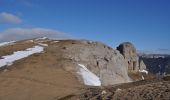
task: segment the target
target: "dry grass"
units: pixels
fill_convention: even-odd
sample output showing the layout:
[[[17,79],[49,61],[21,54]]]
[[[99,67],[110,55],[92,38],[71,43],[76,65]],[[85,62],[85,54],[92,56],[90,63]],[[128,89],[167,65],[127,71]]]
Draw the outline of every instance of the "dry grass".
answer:
[[[19,42],[13,45],[9,45],[0,47],[0,57],[7,55],[9,55],[13,53],[15,51],[19,51],[24,50],[28,48],[33,47],[35,44],[31,42],[25,43]]]
[[[71,73],[67,71],[65,71],[62,67],[62,63],[60,62],[61,58],[60,48],[56,46],[60,44],[52,45],[49,44],[49,48],[45,48],[45,53],[35,54],[28,57],[15,62],[13,65],[7,68],[6,67],[2,68],[1,67],[0,76],[0,100],[56,100],[72,94],[78,93],[83,87],[78,81],[76,77]],[[23,46],[20,44],[18,46],[13,48],[8,46],[12,53],[12,51],[24,49],[30,46],[36,44],[32,44],[22,47],[24,48],[20,48]],[[1,49],[2,51],[6,49]]]

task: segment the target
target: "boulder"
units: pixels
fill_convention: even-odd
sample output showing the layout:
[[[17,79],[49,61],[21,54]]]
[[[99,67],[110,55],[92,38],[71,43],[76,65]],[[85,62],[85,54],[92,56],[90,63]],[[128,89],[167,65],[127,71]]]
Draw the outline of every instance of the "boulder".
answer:
[[[103,44],[99,42],[85,41],[70,41],[66,43],[63,46],[68,49],[61,50],[64,52],[62,54],[64,59],[70,60],[70,62],[74,64],[76,67],[78,64],[82,64],[84,65],[92,72],[99,77],[102,85],[104,86],[111,85],[115,84],[122,83],[130,82],[130,78],[128,76],[128,70],[127,72],[128,65],[123,56],[118,50],[115,50],[110,47]],[[75,69],[73,68],[65,68],[68,69]],[[67,67],[66,65],[65,67]]]
[[[140,60],[139,68],[140,67],[139,69],[141,70],[146,69],[146,66],[144,62],[142,61],[144,60]]]
[[[120,52],[124,57],[128,64],[128,71],[130,72],[137,73],[140,69],[143,70],[141,69],[146,69],[146,67],[143,61],[141,59],[139,62],[139,57],[138,57],[136,49],[132,43],[128,42],[125,42],[121,44],[117,47],[117,50],[121,51]]]

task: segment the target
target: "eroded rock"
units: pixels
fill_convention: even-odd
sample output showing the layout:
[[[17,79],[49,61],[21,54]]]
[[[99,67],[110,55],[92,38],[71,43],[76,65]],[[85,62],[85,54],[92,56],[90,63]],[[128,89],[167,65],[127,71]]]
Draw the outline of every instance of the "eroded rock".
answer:
[[[128,42],[125,42],[121,44],[117,47],[117,50],[121,51],[120,52],[124,57],[128,64],[128,71],[131,72],[136,73],[140,70],[146,69],[146,66],[142,60],[139,60],[139,55],[138,57],[136,49],[132,43]]]
[[[124,58],[119,52],[119,51],[113,49],[103,44],[98,42],[80,41],[69,41],[64,45],[67,49],[64,50],[62,54],[64,59],[72,59],[72,63],[74,63],[76,67],[78,63],[80,63],[84,65],[91,71],[97,75],[100,79],[101,80],[101,84],[105,86],[108,85],[113,85],[113,84],[129,82],[130,80],[130,78],[128,76],[127,67],[127,63]],[[70,43],[73,42],[74,42],[74,44]]]

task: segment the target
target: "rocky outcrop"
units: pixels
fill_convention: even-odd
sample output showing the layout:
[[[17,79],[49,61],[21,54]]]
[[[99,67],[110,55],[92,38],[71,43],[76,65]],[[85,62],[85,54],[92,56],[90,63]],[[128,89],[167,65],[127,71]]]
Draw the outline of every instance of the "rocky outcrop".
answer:
[[[3,98],[3,100],[30,100],[30,95],[32,100],[54,100],[52,99],[59,100],[65,100],[80,94],[80,99],[83,99],[82,96],[86,99],[100,99],[101,97],[105,97],[110,100],[114,96],[115,92],[119,92],[121,89],[126,88],[130,86],[136,86],[132,83],[128,83],[130,80],[128,76],[128,63],[124,56],[117,50],[115,50],[110,47],[103,44],[99,42],[86,41],[70,40],[50,40],[43,38],[38,39],[34,39],[23,41],[19,41],[11,45],[7,45],[0,48],[0,60],[4,59],[4,56],[13,54],[14,52],[23,51],[28,51],[27,48],[31,48],[38,45],[44,48],[43,52],[31,55],[25,58],[15,61],[14,60],[12,64],[7,62],[8,66],[2,66],[0,69],[0,98]],[[94,86],[98,86],[102,85],[107,87],[90,87],[90,92],[88,86],[83,85],[85,81],[89,79],[93,81],[95,77],[95,81],[99,81],[97,85],[91,85]],[[118,87],[112,84],[125,83],[125,85]],[[143,63],[141,61],[140,66],[144,66],[139,68],[145,68]],[[88,77],[82,77],[85,73]],[[139,81],[140,84],[147,81]],[[71,100],[75,100],[79,98],[74,98]],[[133,79],[130,74],[129,76]],[[112,85],[111,87],[107,85]],[[125,94],[120,94],[121,96]],[[95,88],[97,89],[97,91],[94,89]],[[5,94],[9,94],[8,96]],[[131,54],[128,55],[131,56]]]
[[[146,66],[144,62],[142,61],[144,60],[140,60],[139,67],[140,70],[146,69]]]
[[[88,69],[94,73],[100,78],[101,84],[105,86],[108,85],[113,85],[113,84],[129,82],[130,80],[129,76],[128,78],[127,65],[128,67],[127,63],[124,58],[120,53],[119,51],[115,50],[110,47],[98,42],[86,41],[68,41],[63,45],[62,49],[63,47],[63,58],[68,60],[76,66],[78,65],[76,64],[81,64],[85,65]],[[71,70],[75,68],[71,68],[66,65],[65,64],[66,69],[67,69]]]
[[[128,64],[128,71],[130,72],[134,72],[135,73],[139,71],[140,70],[146,69],[146,67],[142,60],[139,61],[139,57],[138,57],[136,49],[132,43],[128,42],[125,42],[121,44],[117,47],[117,50],[121,51],[120,52],[124,57]]]
[[[125,83],[131,81],[131,80],[128,75],[128,70],[137,72],[140,68],[145,68],[145,64],[141,61],[139,65],[139,58],[136,53],[136,49],[134,47],[131,43],[124,43],[120,45],[117,49],[117,50],[113,49],[110,47],[99,42],[88,41],[84,40],[66,40],[52,41],[45,38],[41,38],[37,39],[24,41],[20,41],[26,43],[31,43],[34,45],[39,45],[45,47],[45,53],[51,53],[50,56],[55,56],[56,61],[55,59],[54,63],[57,63],[57,66],[67,71],[72,73],[77,76],[80,81],[80,82],[85,83],[83,79],[84,78],[80,72],[80,67],[79,65],[83,66],[84,70],[88,69],[89,71],[87,72],[91,73],[92,72],[97,80],[99,79],[100,83],[105,86],[110,85],[121,83]],[[140,64],[143,67],[139,67]],[[15,51],[15,48],[14,49],[11,51]],[[16,43],[15,45],[15,46],[19,43]],[[52,63],[52,61],[49,62]]]

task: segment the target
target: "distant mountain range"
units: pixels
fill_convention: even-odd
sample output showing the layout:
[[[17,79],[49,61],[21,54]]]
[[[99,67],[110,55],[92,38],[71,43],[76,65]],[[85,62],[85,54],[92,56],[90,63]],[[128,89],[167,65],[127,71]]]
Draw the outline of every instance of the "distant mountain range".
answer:
[[[150,72],[154,74],[163,75],[165,75],[170,74],[170,54],[144,54],[140,53],[139,55],[141,60],[142,59],[146,65],[146,66],[149,71]]]
[[[153,54],[166,55],[170,55],[170,49],[157,49],[155,50],[138,50],[138,54]]]

